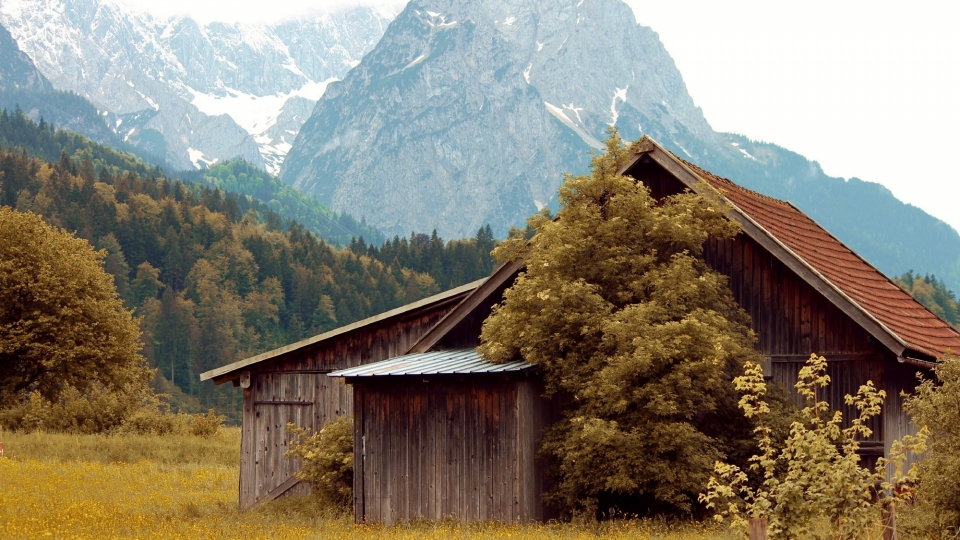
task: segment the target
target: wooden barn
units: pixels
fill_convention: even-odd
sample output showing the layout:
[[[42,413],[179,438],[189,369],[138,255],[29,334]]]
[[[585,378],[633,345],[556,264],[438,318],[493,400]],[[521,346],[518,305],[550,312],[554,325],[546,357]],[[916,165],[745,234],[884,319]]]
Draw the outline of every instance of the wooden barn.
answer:
[[[535,368],[519,362],[501,365],[488,364],[476,355],[481,324],[524,266],[519,260],[501,267],[485,280],[351,326],[203,375],[221,383],[230,380],[244,387],[244,418],[240,498],[242,507],[270,498],[290,487],[295,465],[281,458],[287,442],[281,426],[289,420],[312,428],[336,414],[355,414],[355,517],[358,522],[391,522],[419,517],[528,522],[552,517],[542,498],[547,482],[536,456],[542,429],[557,417],[553,406],[541,397],[542,383]],[[731,206],[731,217],[742,224],[742,232],[732,240],[709,240],[704,254],[709,265],[728,276],[735,298],[751,316],[768,377],[791,389],[802,363],[814,352],[826,356],[831,380],[829,402],[843,409],[843,398],[869,379],[887,392],[888,400],[861,452],[869,460],[886,453],[892,442],[913,430],[902,410],[900,392],[913,390],[917,370],[930,369],[947,350],[960,351],[960,334],[792,205],[754,192],[691,165],[645,137],[633,145],[634,157],[623,173],[648,186],[657,199],[689,189],[721,195]],[[318,382],[323,372],[346,381],[349,386]]]
[[[478,281],[287,346],[204,373],[200,380],[212,380],[217,384],[230,382],[243,388],[240,485],[239,502],[241,508],[248,508],[285,495],[300,495],[309,493],[308,487],[298,482],[294,475],[300,465],[284,457],[289,440],[285,427],[288,422],[317,431],[328,421],[342,415],[353,415],[352,388],[326,376],[332,371],[385,360],[402,354],[446,314],[479,285]]]

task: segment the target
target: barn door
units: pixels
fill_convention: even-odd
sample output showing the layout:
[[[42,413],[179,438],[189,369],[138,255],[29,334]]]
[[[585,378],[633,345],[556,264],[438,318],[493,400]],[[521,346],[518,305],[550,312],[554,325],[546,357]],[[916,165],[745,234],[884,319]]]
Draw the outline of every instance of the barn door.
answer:
[[[284,456],[289,447],[290,436],[286,428],[288,422],[312,430],[320,429],[315,412],[318,398],[317,378],[326,376],[317,373],[257,373],[254,391],[255,443],[255,472],[254,500],[259,502],[265,498],[273,499],[297,484],[294,475],[299,469],[299,463]]]

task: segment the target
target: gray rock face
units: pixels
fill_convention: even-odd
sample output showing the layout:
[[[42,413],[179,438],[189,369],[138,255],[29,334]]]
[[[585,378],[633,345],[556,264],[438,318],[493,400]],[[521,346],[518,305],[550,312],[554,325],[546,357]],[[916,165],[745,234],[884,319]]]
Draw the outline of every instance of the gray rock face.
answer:
[[[633,12],[619,0],[412,0],[391,25],[378,45],[340,82],[332,84],[300,132],[282,167],[282,180],[391,234],[436,230],[447,239],[471,235],[488,222],[500,236],[512,225],[520,225],[536,208],[551,201],[566,172],[586,172],[589,162],[588,151],[598,146],[612,123],[628,141],[648,133],[680,156],[760,192],[791,201],[890,276],[912,269],[934,273],[954,288],[960,287],[960,235],[946,224],[898,200],[879,184],[827,177],[818,164],[778,146],[712,130],[688,94],[681,76],[653,30],[636,24]]]
[[[238,156],[276,173],[293,137],[288,131],[298,132],[297,118],[303,118],[303,100],[316,101],[322,94],[328,81],[342,77],[382,35],[391,14],[366,7],[352,8],[320,17],[275,25],[230,25],[219,23],[202,26],[190,19],[157,20],[144,13],[136,13],[105,0],[0,0],[0,23],[7,27],[21,48],[56,88],[75,91],[111,114],[112,126],[124,140],[148,148],[178,168],[192,168]],[[280,118],[283,122],[280,139],[274,136]],[[283,112],[292,99],[291,111]]]
[[[397,233],[437,228],[444,237],[470,236],[481,226],[490,222],[500,234],[552,200],[565,172],[581,172],[587,167],[590,148],[599,148],[609,125],[617,125],[625,136],[636,137],[641,131],[685,148],[718,147],[720,143],[689,95],[673,62],[651,29],[635,24],[632,10],[619,0],[500,0],[492,3],[461,0],[413,0],[397,18],[376,48],[341,82],[332,84],[298,137],[282,169],[282,179],[342,211],[363,217],[385,231]]]
[[[34,90],[44,92],[53,91],[53,86],[35,67],[29,57],[21,51],[6,28],[0,26],[0,91],[17,90]]]

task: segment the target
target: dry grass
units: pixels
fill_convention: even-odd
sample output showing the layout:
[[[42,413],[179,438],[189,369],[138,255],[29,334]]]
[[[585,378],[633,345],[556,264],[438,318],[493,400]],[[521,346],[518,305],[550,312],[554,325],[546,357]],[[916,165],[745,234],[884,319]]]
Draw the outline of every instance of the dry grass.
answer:
[[[238,431],[229,430],[213,438],[128,436],[77,436],[46,434],[4,434],[7,458],[0,458],[0,529],[4,538],[336,538],[353,539],[486,538],[577,539],[581,538],[652,539],[736,538],[735,534],[697,523],[671,527],[655,522],[625,522],[594,525],[568,525],[509,526],[498,524],[416,523],[393,527],[354,525],[348,517],[331,515],[316,507],[309,499],[282,499],[255,511],[241,513],[236,510],[238,471]]]
[[[93,461],[101,463],[112,463],[116,462],[133,463],[148,461],[159,464],[181,465],[188,464],[210,466],[237,467],[239,460],[240,428],[222,428],[217,434],[209,438],[186,435],[77,435],[36,432],[27,434],[6,432],[1,435],[6,447],[5,456],[16,460],[29,459],[45,461]]]

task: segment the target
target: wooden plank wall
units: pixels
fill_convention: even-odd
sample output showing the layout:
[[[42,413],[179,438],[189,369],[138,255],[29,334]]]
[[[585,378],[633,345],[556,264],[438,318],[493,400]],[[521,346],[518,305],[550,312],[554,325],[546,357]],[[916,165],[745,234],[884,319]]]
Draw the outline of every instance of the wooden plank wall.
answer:
[[[292,353],[275,361],[256,366],[251,374],[251,387],[244,390],[243,423],[241,442],[240,507],[247,508],[279,486],[299,469],[299,463],[284,457],[290,441],[285,426],[289,422],[314,430],[320,429],[326,422],[339,416],[353,414],[353,390],[340,379],[331,379],[325,374],[331,371],[379,361],[403,354],[409,347],[456,304],[452,302],[426,308],[411,314],[371,325],[324,343]],[[304,485],[297,485],[285,495],[307,494],[310,490]]]
[[[905,392],[909,394],[913,393],[918,384],[917,373],[922,373],[925,378],[935,378],[934,374],[930,371],[913,366],[890,361],[886,366],[885,388],[887,395],[884,410],[884,422],[883,427],[885,451],[888,453],[894,440],[902,439],[906,435],[915,435],[918,427],[910,421],[910,417],[903,408],[904,397],[900,393]],[[909,470],[910,466],[917,461],[916,456],[908,455],[908,461],[905,470]],[[888,475],[893,472],[888,470]]]
[[[437,520],[451,518],[465,521],[496,520],[507,522],[527,522],[542,519],[541,487],[536,484],[542,476],[535,463],[536,444],[533,438],[542,430],[538,383],[514,376],[507,381],[503,375],[476,375],[463,378],[456,376],[390,378],[386,380],[358,381],[355,396],[357,431],[355,486],[356,521],[393,523],[417,518]]]
[[[870,380],[880,389],[893,384],[884,377],[896,359],[866,331],[762,247],[743,233],[735,238],[728,240],[709,239],[704,247],[704,258],[711,267],[728,277],[734,298],[751,317],[752,327],[758,338],[757,347],[767,360],[767,373],[778,383],[793,394],[798,404],[802,404],[794,388],[800,368],[812,352],[827,357],[831,383],[826,400],[842,411],[846,423],[856,411],[844,403],[845,394],[855,394],[860,386]],[[658,199],[681,192],[684,188],[679,181],[654,162],[638,164],[630,173],[649,187],[653,196]],[[871,442],[885,441],[889,449],[890,432],[902,416],[898,401],[888,389],[888,408],[870,425],[874,430]],[[901,380],[903,375],[897,371],[893,380]]]

